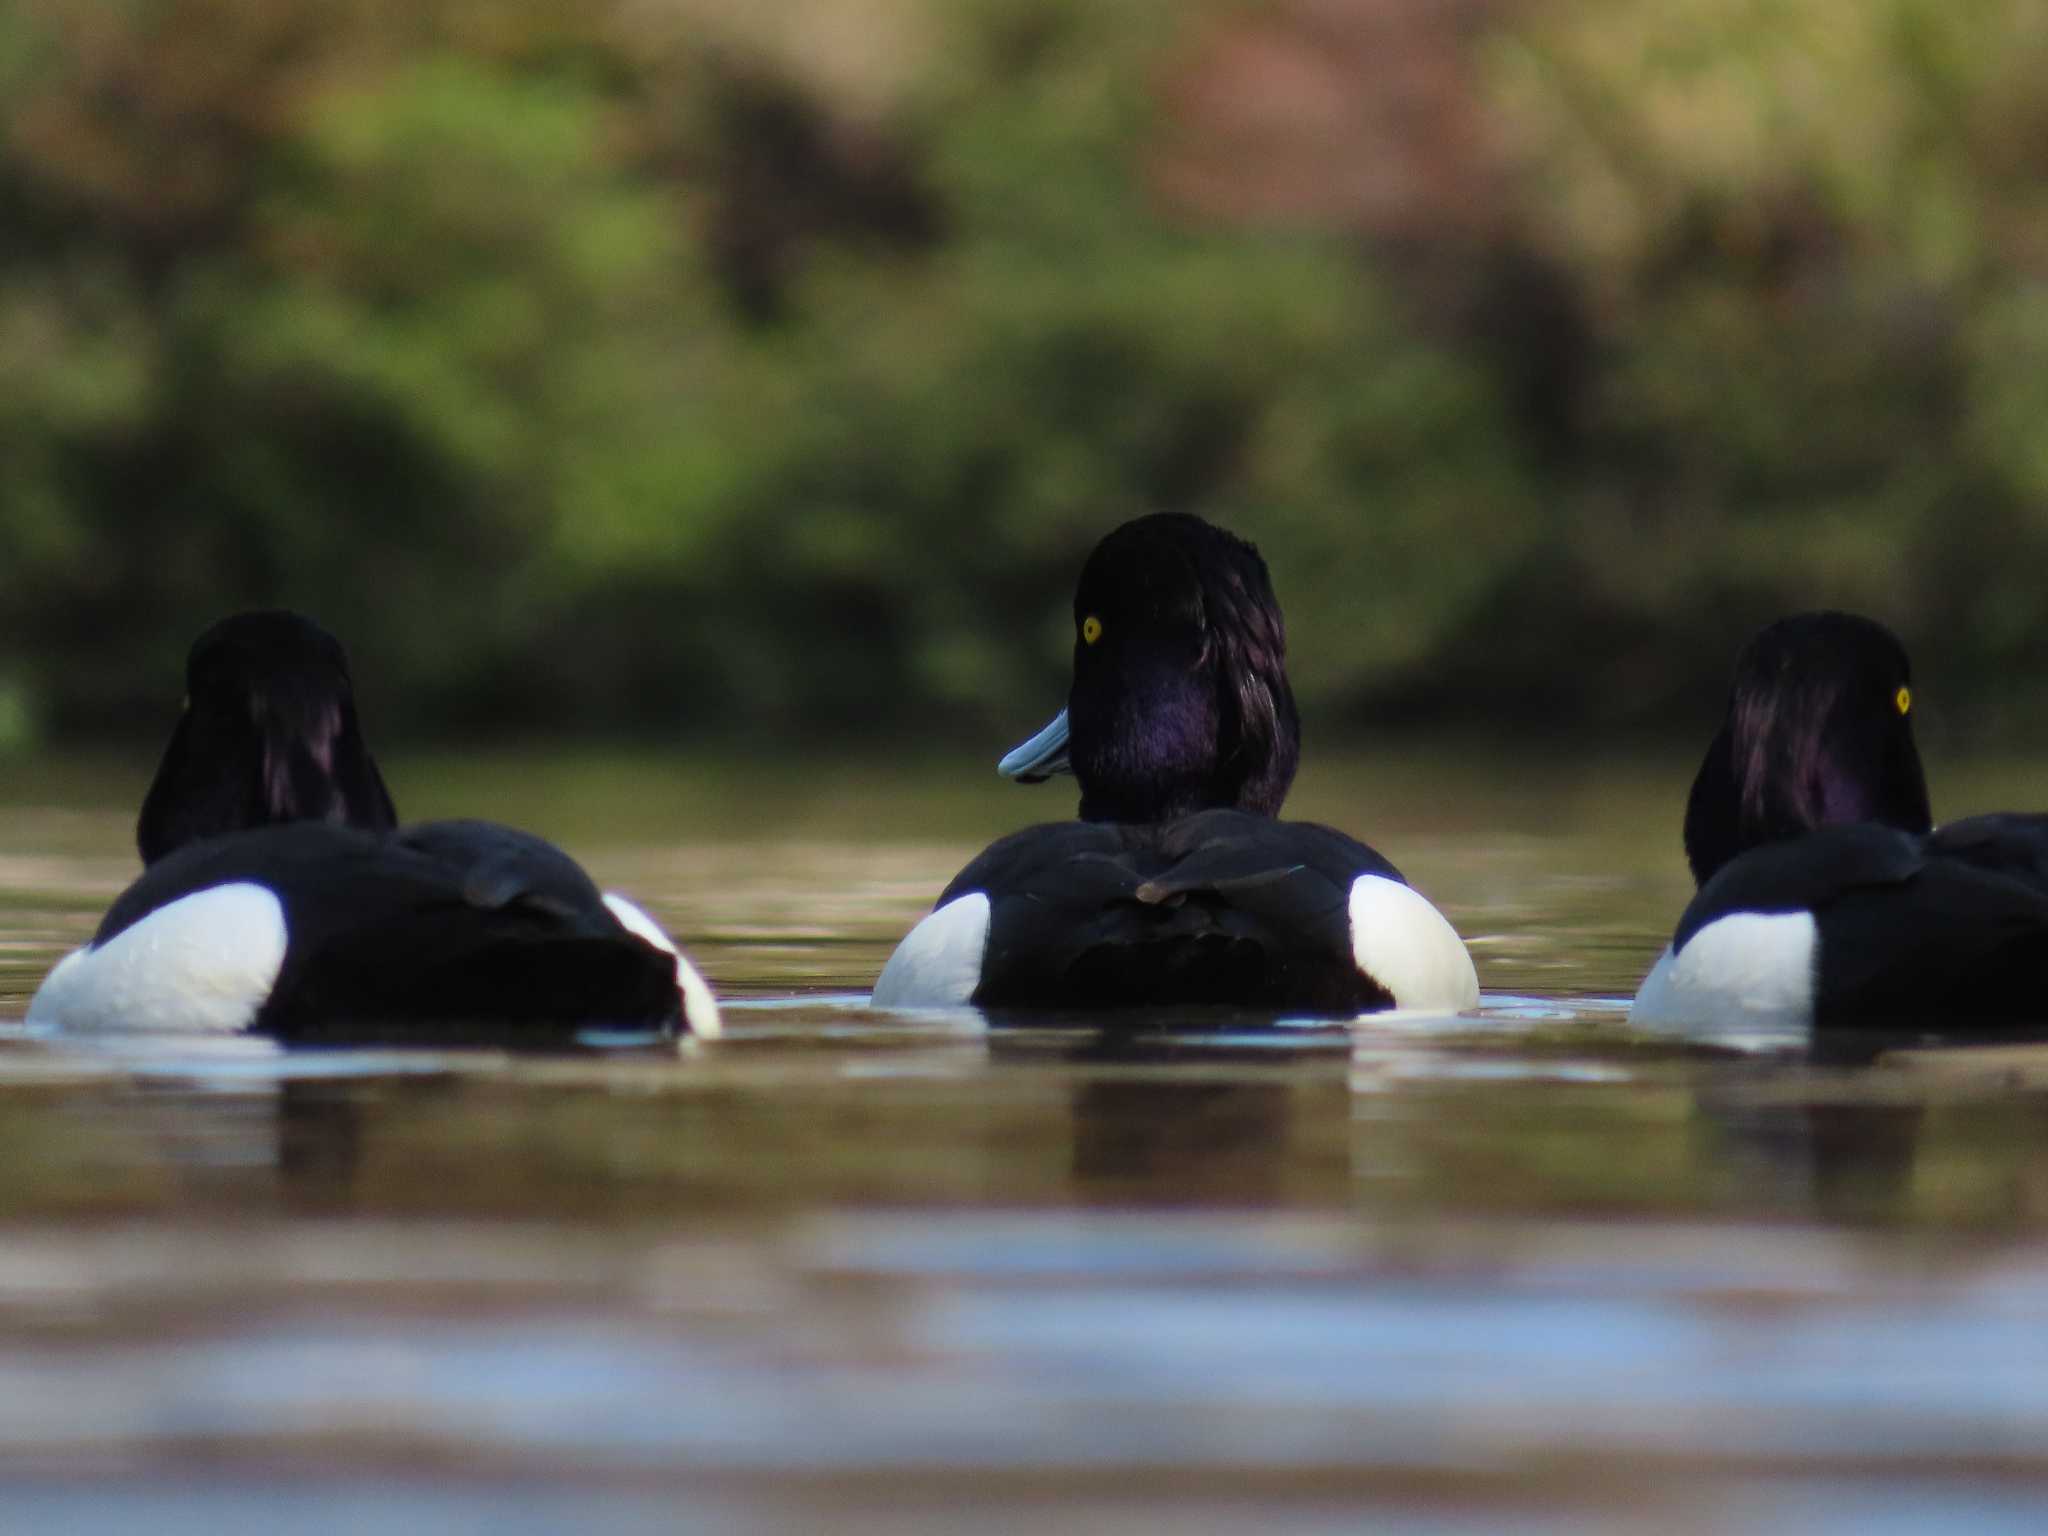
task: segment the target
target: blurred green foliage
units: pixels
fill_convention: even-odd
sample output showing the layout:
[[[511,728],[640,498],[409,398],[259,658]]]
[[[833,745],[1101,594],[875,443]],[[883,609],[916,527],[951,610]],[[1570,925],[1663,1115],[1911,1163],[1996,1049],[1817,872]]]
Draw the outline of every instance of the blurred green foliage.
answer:
[[[2025,734],[2048,672],[2048,256],[2048,11],[2036,0],[1469,0],[1422,8],[1392,0],[794,0],[742,8],[695,0],[17,0],[0,14],[0,672],[10,733],[157,734],[191,634],[230,607],[286,602],[319,615],[349,641],[380,727],[416,736],[633,731],[664,740],[1017,731],[1051,710],[1064,684],[1071,582],[1091,541],[1120,519],[1164,506],[1197,510],[1257,539],[1275,568],[1312,731],[1397,718],[1567,728],[1702,720],[1748,627],[1786,608],[1839,602],[1889,617],[1917,649],[1926,699],[1974,727]]]

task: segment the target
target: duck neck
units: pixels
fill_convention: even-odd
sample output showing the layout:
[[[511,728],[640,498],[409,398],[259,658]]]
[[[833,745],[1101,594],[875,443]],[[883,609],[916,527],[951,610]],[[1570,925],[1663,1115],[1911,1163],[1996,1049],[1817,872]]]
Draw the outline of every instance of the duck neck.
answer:
[[[1263,816],[1277,816],[1291,785],[1299,758],[1299,725],[1293,699],[1283,674],[1275,687],[1262,681],[1235,690],[1213,687],[1202,675],[1185,673],[1152,678],[1111,698],[1091,698],[1078,689],[1069,701],[1071,762],[1081,787],[1080,820],[1133,823],[1161,822],[1211,808],[1232,808]]]
[[[243,718],[221,720],[190,711],[182,716],[144,801],[137,827],[137,844],[145,864],[151,864],[190,842],[251,828],[310,819],[378,831],[397,826],[396,811],[377,766],[364,745],[352,710],[345,701],[299,707],[259,707]]]

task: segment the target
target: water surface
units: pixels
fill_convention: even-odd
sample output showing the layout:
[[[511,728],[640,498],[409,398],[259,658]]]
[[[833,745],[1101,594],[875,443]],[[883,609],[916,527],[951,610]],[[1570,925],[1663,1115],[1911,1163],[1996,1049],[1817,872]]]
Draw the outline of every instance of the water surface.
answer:
[[[681,1051],[522,1058],[498,1052],[284,1051],[258,1040],[37,1040],[0,1024],[0,1487],[15,1524],[476,1529],[1197,1530],[1799,1528],[1884,1531],[1955,1519],[2037,1530],[2048,1482],[2048,1049],[1902,1050],[1855,1069],[1687,1047],[1629,1031],[1624,1006],[1689,891],[1675,832],[1684,765],[1468,755],[1311,765],[1289,810],[1367,835],[1473,940],[1486,1003],[1466,1020],[1268,1027],[1166,1016],[1111,1035],[871,1013],[863,995],[893,942],[988,836],[1071,808],[1070,792],[1012,788],[966,768],[542,759],[399,762],[390,777],[408,814],[490,813],[554,836],[668,923],[727,1001],[728,1040]],[[129,825],[147,770],[58,763],[0,771],[0,1020],[18,1019],[35,982],[134,872]],[[1944,815],[2024,803],[2024,765],[1937,765]]]

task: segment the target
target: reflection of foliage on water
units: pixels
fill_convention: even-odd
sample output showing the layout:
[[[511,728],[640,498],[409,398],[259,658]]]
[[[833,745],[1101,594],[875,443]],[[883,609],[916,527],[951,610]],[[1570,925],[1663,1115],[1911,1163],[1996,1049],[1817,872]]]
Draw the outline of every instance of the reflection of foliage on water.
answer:
[[[1572,722],[1681,711],[1718,686],[1732,639],[1768,611],[1831,601],[1877,608],[1903,625],[1944,697],[2040,673],[2044,389],[2042,39],[2026,5],[1611,3],[1197,5],[823,0],[763,12],[724,6],[169,0],[114,9],[30,3],[0,15],[0,536],[11,580],[0,600],[0,698],[71,727],[161,697],[189,633],[228,604],[291,597],[351,637],[393,723],[446,733],[487,725],[840,728],[915,710],[979,727],[990,696],[1051,696],[1068,642],[1061,598],[1088,543],[1117,518],[1174,505],[1234,522],[1266,547],[1291,614],[1305,701],[1328,719],[1374,702]]]

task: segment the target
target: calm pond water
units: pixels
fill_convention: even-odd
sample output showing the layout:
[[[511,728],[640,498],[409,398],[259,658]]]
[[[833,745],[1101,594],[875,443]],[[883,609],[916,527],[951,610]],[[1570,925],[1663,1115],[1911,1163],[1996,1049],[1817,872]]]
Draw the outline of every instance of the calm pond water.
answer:
[[[261,1041],[37,1040],[0,1026],[0,1503],[11,1527],[524,1530],[1315,1530],[1918,1529],[1940,1520],[2037,1531],[2048,1508],[2048,1048],[1900,1051],[1856,1069],[1688,1048],[1629,1031],[1624,1004],[1689,893],[1676,833],[1689,764],[1514,759],[1498,752],[1311,765],[1289,810],[1363,833],[1433,896],[1474,945],[1486,1003],[1456,1023],[1192,1029],[1169,1017],[1126,1037],[873,1014],[863,995],[891,945],[968,855],[1002,829],[1071,812],[1071,790],[1005,786],[978,760],[901,771],[818,762],[761,767],[555,758],[395,762],[389,776],[408,815],[491,814],[553,835],[666,921],[726,999],[729,1040],[679,1053],[516,1058],[496,1052],[282,1051]],[[147,767],[0,766],[0,1020],[17,1022],[36,980],[134,873],[129,829]],[[1933,763],[1940,814],[2036,804],[2029,765]]]

